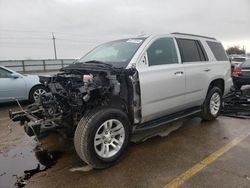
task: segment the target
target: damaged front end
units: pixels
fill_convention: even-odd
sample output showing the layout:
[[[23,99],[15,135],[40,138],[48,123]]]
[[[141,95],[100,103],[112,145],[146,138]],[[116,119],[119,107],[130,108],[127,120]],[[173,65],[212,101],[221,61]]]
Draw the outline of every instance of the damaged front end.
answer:
[[[9,116],[14,121],[19,121],[21,125],[23,125],[26,133],[30,136],[39,135],[50,130],[62,130],[69,135],[73,135],[75,129],[78,123],[83,116],[90,111],[95,108],[103,106],[109,106],[121,109],[127,113],[131,121],[137,118],[133,115],[139,114],[139,101],[134,101],[135,98],[138,98],[139,94],[138,84],[139,84],[137,71],[133,68],[127,69],[114,67],[105,63],[92,61],[94,62],[80,63],[75,63],[64,68],[56,75],[49,77],[40,77],[40,82],[48,88],[49,92],[41,96],[39,100],[33,104],[29,105],[26,109],[16,112],[10,111]]]

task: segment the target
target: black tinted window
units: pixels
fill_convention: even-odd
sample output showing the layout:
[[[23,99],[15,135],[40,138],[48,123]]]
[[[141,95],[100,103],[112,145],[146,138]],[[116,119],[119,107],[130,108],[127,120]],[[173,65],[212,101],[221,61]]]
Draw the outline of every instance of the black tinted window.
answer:
[[[195,40],[185,39],[177,39],[177,42],[180,50],[182,61],[183,62],[189,62],[204,61],[208,61],[207,56],[204,50],[202,45],[199,41]]]
[[[207,41],[207,43],[211,50],[217,61],[227,61],[228,59],[224,49],[221,43],[215,42]]]
[[[151,45],[147,50],[148,60],[150,66],[155,65],[169,64],[178,63],[178,60],[174,42],[172,38],[161,38],[159,39],[158,39],[153,43]]]

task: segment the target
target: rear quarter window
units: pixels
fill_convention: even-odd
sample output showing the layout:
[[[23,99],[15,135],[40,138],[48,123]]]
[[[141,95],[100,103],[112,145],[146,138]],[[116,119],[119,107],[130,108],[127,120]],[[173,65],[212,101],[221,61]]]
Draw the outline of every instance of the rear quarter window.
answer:
[[[209,41],[207,41],[207,43],[212,52],[215,57],[217,61],[227,61],[228,59],[228,58],[224,49],[221,43]]]

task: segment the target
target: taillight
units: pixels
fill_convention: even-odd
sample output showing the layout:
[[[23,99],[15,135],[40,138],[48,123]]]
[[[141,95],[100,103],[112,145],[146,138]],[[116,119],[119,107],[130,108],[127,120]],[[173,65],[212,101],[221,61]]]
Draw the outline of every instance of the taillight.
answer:
[[[233,71],[233,76],[238,76],[242,74],[241,68],[234,68]]]

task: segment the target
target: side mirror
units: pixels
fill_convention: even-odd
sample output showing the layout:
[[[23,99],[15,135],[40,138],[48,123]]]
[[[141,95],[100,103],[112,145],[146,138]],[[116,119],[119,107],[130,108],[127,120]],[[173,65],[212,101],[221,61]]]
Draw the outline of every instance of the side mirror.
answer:
[[[16,79],[20,77],[19,75],[15,73],[11,73],[10,77],[11,75],[11,78]]]

